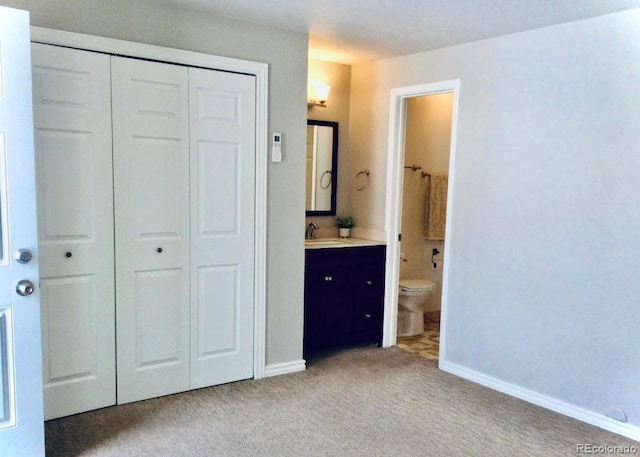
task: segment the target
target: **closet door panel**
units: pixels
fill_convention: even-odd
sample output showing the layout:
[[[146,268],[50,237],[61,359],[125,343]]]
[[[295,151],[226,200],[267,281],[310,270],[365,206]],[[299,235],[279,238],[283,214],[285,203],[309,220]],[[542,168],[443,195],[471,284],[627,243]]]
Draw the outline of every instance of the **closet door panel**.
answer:
[[[191,204],[191,323],[191,387],[195,388],[253,377],[254,243],[255,129],[255,80],[253,76],[189,68],[190,80]]]
[[[181,269],[155,271],[138,271],[135,278],[137,295],[134,305],[136,327],[135,332],[136,338],[134,344],[135,349],[136,365],[145,369],[155,367],[160,368],[167,365],[178,365],[182,364],[181,355],[180,333],[175,331],[176,322],[180,322],[181,302],[180,292],[183,282],[183,273]]]
[[[94,238],[93,199],[83,197],[92,193],[94,173],[85,171],[91,171],[94,159],[90,153],[95,137],[88,132],[72,132],[53,129],[39,128],[35,133],[39,147],[38,159],[40,198],[38,203],[42,208],[40,215],[41,239],[53,242],[73,238],[77,241],[82,240],[90,240]],[[55,268],[56,258],[45,259],[53,262],[52,268]]]
[[[110,58],[100,54],[33,43],[32,51],[34,110],[42,303],[43,363],[45,420],[115,404],[115,324],[112,168]]]
[[[73,379],[77,381],[83,378],[93,378],[95,371],[95,344],[97,327],[94,322],[93,310],[85,304],[94,301],[95,287],[93,275],[42,279],[40,284],[43,301],[42,307],[43,321],[47,323],[47,327],[42,329],[47,338],[48,355],[55,354],[66,354],[71,356],[63,357],[46,357],[43,364],[44,379],[54,383]]]
[[[189,152],[188,73],[186,67],[115,57],[112,61],[116,264],[118,393],[118,404],[189,390]]]
[[[205,303],[215,296],[216,306],[199,306],[197,337],[198,359],[232,353],[237,350],[238,329],[236,311],[238,299],[238,267],[234,265],[224,265],[212,267],[203,267],[198,270],[198,288],[197,302]]]
[[[145,172],[137,173],[132,185],[130,198],[134,200],[132,204],[136,208],[135,219],[130,222],[135,223],[135,233],[137,237],[155,238],[159,237],[170,238],[179,242],[185,236],[181,232],[184,228],[181,220],[184,213],[184,182],[171,178],[175,171],[185,167],[181,162],[185,159],[176,153],[182,147],[179,141],[174,139],[144,138],[134,138],[132,142],[133,151],[129,159],[134,170],[148,170],[153,172]],[[138,243],[144,250],[147,243]]]

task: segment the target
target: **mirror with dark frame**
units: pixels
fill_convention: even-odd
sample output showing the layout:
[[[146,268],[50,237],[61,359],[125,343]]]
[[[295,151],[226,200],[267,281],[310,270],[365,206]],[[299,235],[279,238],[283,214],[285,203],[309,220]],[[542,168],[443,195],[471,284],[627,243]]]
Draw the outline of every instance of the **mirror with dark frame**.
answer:
[[[338,148],[338,122],[307,120],[306,176],[306,216],[325,216],[336,215],[337,160]]]

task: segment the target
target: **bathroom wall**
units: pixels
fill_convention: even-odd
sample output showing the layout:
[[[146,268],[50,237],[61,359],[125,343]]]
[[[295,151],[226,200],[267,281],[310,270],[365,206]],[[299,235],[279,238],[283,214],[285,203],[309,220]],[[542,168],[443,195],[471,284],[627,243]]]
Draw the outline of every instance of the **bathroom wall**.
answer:
[[[32,25],[205,53],[269,63],[269,130],[283,132],[283,162],[268,164],[267,240],[266,355],[267,364],[294,362],[302,360],[304,257],[304,205],[306,118],[306,86],[308,43],[308,35],[280,30],[197,11],[141,0],[0,0],[0,4],[30,11]]]
[[[393,88],[456,79],[461,80],[453,181],[447,300],[444,312],[446,337],[442,365],[461,374],[589,422],[623,431],[640,440],[640,343],[640,245],[635,228],[640,226],[640,196],[637,177],[640,167],[640,90],[640,10],[633,10],[398,58],[352,65],[351,164],[366,165],[374,171],[369,191],[355,196],[352,213],[371,229],[383,230],[390,93]],[[626,411],[626,423],[607,418],[616,408]]]
[[[337,215],[345,215],[349,214],[348,195],[348,190],[351,183],[349,167],[349,127],[350,105],[351,75],[351,66],[332,62],[309,59],[308,64],[308,81],[318,80],[319,82],[332,86],[329,94],[326,107],[313,107],[308,110],[307,117],[309,119],[338,122],[339,126],[337,198]],[[312,221],[317,223],[320,228],[316,233],[316,237],[330,237],[338,235],[338,229],[335,222],[335,216],[307,217],[307,224]]]
[[[405,169],[403,173],[402,239],[401,248],[405,260],[400,265],[400,279],[416,278],[433,280],[437,285],[436,292],[431,296],[426,304],[427,317],[438,317],[430,314],[440,310],[443,272],[442,263],[444,252],[444,241],[424,239],[425,213],[426,199],[430,181],[428,177],[422,177],[420,172],[435,173],[448,173],[449,165],[453,96],[452,92],[427,96],[408,98],[406,109],[405,146],[405,166],[416,164],[423,168],[418,170]],[[433,270],[431,259],[434,247],[441,253],[436,258],[437,269]]]
[[[356,221],[359,229],[372,239],[386,241],[385,218],[387,158],[386,152],[389,127],[389,102],[390,90],[397,85],[389,85],[387,79],[397,74],[387,64],[386,60],[360,63],[352,65],[351,83],[350,153],[349,162],[353,174],[366,169],[370,171],[366,187],[359,192],[351,185],[348,196],[350,213]],[[399,79],[403,79],[403,69],[399,67],[397,75]]]

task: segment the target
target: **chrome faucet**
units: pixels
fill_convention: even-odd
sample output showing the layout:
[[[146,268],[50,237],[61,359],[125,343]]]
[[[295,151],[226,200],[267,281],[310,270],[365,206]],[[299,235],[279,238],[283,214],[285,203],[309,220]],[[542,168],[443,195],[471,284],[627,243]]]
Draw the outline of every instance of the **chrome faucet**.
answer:
[[[305,238],[308,239],[314,239],[316,238],[315,231],[319,228],[317,224],[314,222],[312,222],[308,224],[308,225],[305,232]]]

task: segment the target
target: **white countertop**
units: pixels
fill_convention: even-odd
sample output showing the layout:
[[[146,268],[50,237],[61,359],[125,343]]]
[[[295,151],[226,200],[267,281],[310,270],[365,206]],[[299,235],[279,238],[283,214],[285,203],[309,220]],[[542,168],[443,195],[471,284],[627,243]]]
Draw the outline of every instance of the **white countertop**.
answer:
[[[316,249],[333,248],[356,247],[383,245],[387,244],[385,242],[349,237],[350,238],[331,237],[327,238],[305,239],[305,249]]]

